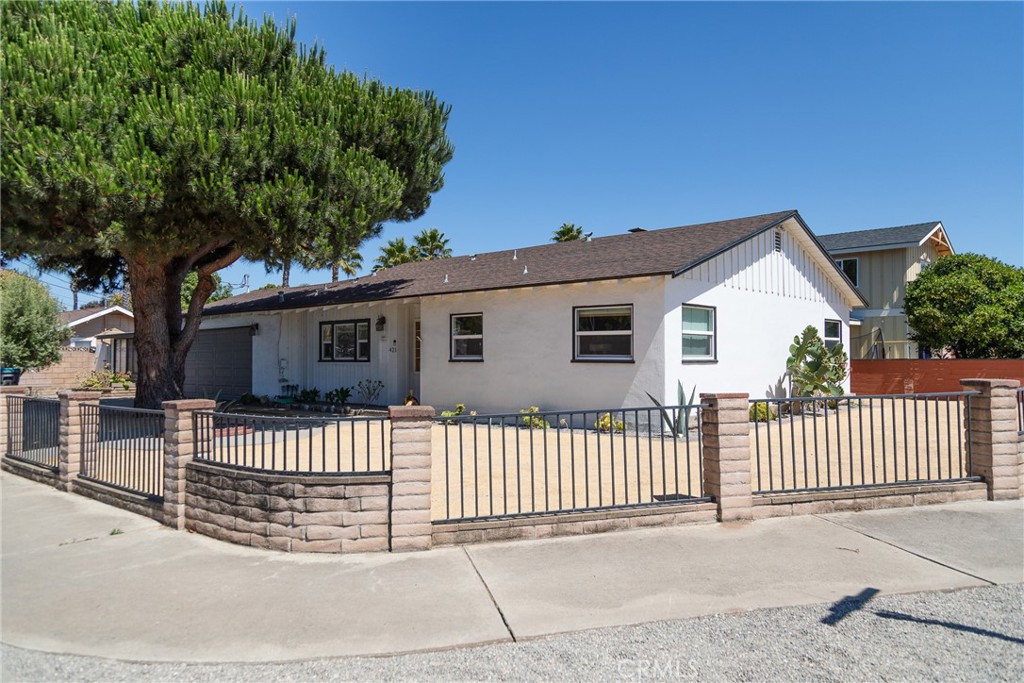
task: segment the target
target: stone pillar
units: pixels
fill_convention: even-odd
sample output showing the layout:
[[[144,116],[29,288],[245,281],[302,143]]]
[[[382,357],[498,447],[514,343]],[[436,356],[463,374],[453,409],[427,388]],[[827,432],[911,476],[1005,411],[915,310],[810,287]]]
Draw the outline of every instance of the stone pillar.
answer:
[[[1001,500],[1016,499],[1020,497],[1022,467],[1018,436],[1016,390],[1020,385],[1019,380],[999,379],[962,379],[961,384],[965,390],[980,392],[970,398],[970,408],[968,412],[966,438],[968,442],[970,456],[969,475],[982,477],[988,483],[988,500]]]
[[[207,399],[182,399],[162,402],[165,417],[164,438],[163,507],[163,523],[172,528],[181,530],[185,528],[185,501],[186,467],[192,460],[195,454],[205,452],[212,434],[204,433],[194,436],[193,427],[193,412],[198,411],[211,411],[216,407],[216,401]]]
[[[57,392],[59,403],[59,467],[57,488],[62,491],[71,491],[80,472],[84,443],[88,437],[83,432],[80,406],[81,402],[97,402],[102,395],[101,391],[62,390]]]
[[[391,456],[392,482],[390,500],[390,549],[395,552],[431,549],[432,544],[431,507],[431,474],[432,456],[431,437],[435,409],[428,406],[393,406],[388,408],[391,427]]]
[[[700,394],[700,401],[709,407],[702,409],[702,421],[701,434],[703,449],[703,473],[705,494],[713,498],[718,506],[719,521],[725,522],[752,519],[752,499],[750,474],[751,464],[749,433],[749,395],[745,393]]]
[[[16,386],[0,386],[0,455],[6,455],[8,452],[8,415],[7,396],[14,395],[26,395],[28,390],[24,387]]]

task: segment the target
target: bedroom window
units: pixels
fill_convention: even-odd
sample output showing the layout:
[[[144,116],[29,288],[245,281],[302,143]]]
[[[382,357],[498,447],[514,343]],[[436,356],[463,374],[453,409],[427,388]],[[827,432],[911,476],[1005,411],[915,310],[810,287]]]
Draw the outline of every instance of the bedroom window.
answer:
[[[473,313],[471,314],[451,314],[451,360],[456,361],[466,360],[471,361],[483,361],[483,330],[482,313]]]
[[[830,320],[826,319],[824,322],[824,333],[823,338],[826,348],[831,349],[842,343],[842,323],[838,320]]]
[[[574,360],[623,361],[632,361],[633,357],[632,304],[619,306],[574,308]]]
[[[686,305],[682,307],[682,361],[703,361],[716,360],[716,309],[712,307]]]
[[[370,358],[370,320],[364,320],[321,322],[320,327],[320,361],[329,361],[368,362]]]

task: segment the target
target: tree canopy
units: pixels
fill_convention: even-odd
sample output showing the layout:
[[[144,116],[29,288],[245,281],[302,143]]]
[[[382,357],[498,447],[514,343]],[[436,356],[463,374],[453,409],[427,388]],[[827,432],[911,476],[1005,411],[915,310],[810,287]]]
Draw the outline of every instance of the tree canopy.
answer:
[[[216,288],[211,274],[241,258],[272,264],[295,258],[303,247],[323,241],[339,251],[379,232],[382,222],[410,220],[422,215],[443,183],[442,169],[454,152],[445,132],[450,108],[431,93],[396,88],[328,66],[323,48],[296,43],[294,19],[282,26],[269,17],[257,22],[222,2],[199,4],[141,2],[9,2],[2,5],[2,148],[0,212],[3,257],[31,256],[43,268],[61,268],[91,283],[126,272],[135,305],[139,368],[137,404],[149,406],[182,395],[185,357],[198,330],[201,309]],[[192,270],[199,278],[183,325],[179,306],[182,282]]]
[[[931,350],[952,349],[958,358],[1024,358],[1024,268],[1011,266],[991,257],[969,253],[943,257],[923,270],[916,279],[908,283],[904,299],[904,307],[913,340]]]
[[[566,242],[586,239],[583,233],[583,226],[578,226],[572,223],[563,223],[558,229],[553,232],[552,242]]]
[[[4,367],[43,368],[61,360],[60,346],[70,338],[70,330],[60,317],[60,308],[45,286],[37,281],[12,271],[4,270],[0,272],[0,364]]]
[[[436,228],[424,229],[415,236],[413,244],[408,244],[403,236],[390,240],[381,248],[381,252],[374,263],[374,271],[396,266],[404,263],[449,258],[453,255],[448,245],[450,240]]]

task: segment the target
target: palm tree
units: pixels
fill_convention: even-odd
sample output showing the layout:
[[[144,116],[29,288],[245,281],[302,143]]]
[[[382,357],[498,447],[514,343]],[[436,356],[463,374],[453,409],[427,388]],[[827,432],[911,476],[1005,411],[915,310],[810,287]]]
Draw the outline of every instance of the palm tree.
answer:
[[[563,223],[561,227],[554,231],[552,239],[553,242],[567,242],[580,240],[584,240],[583,227],[570,223]]]
[[[415,246],[411,245],[407,245],[403,237],[388,241],[381,249],[381,254],[376,258],[373,270],[375,271],[396,266],[405,263],[421,260],[419,249]]]
[[[339,256],[332,264],[332,282],[337,282],[339,278],[339,271],[344,273],[349,277],[354,277],[363,264],[363,258],[359,252],[353,248],[349,247],[343,252]]]
[[[442,232],[435,228],[423,229],[419,234],[415,236],[416,249],[419,253],[419,258],[416,260],[431,260],[447,258],[451,257],[452,251],[448,246],[449,241]]]

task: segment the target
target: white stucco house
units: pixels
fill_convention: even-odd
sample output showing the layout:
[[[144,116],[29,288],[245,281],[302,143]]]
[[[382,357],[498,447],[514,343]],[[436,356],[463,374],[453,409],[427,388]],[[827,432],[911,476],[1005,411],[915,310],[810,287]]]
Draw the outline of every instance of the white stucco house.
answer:
[[[702,392],[748,392],[756,398],[774,392],[783,377],[789,342],[810,323],[829,341],[849,342],[850,309],[867,304],[795,210],[770,214],[660,230],[634,230],[619,235],[401,265],[365,277],[331,284],[252,292],[208,305],[187,375],[194,393],[280,394],[282,386],[316,387],[323,392],[368,378],[385,384],[379,403],[399,403],[410,389],[425,403],[442,409],[461,402],[480,412],[512,411],[531,405],[557,410],[650,406],[646,391],[669,404],[676,404],[678,382]]]

